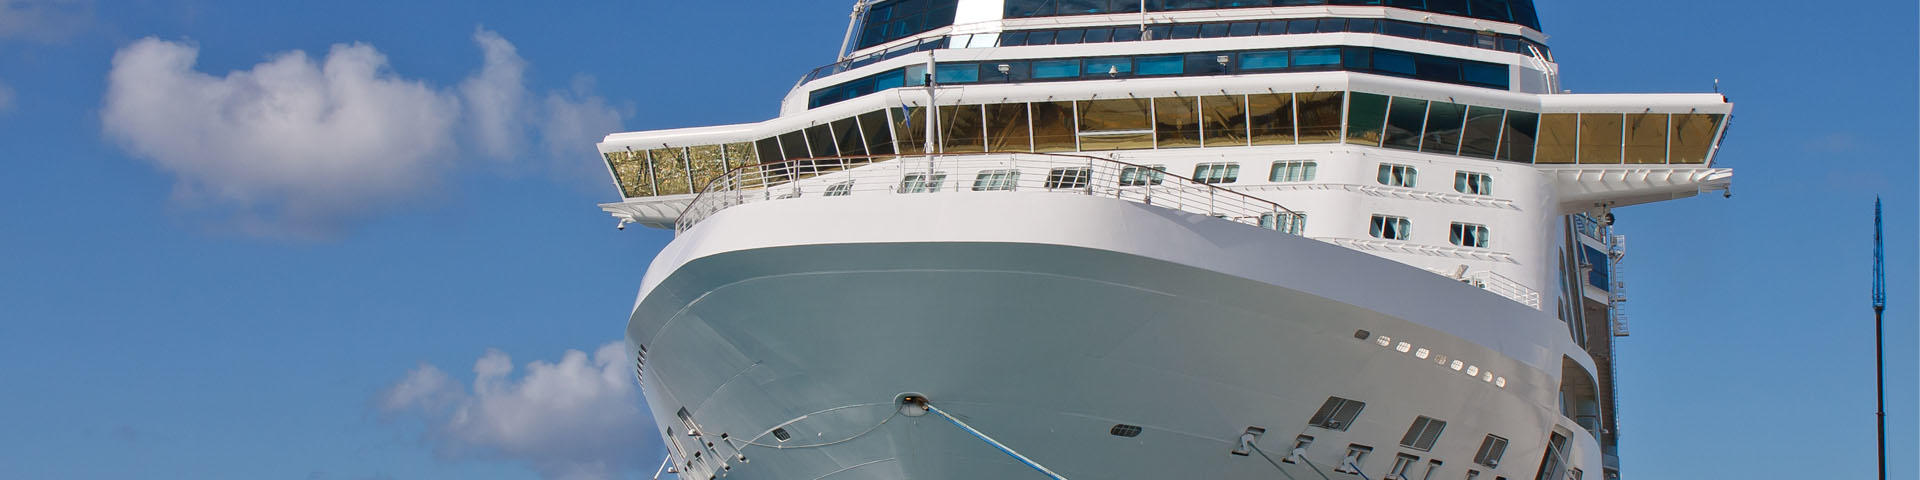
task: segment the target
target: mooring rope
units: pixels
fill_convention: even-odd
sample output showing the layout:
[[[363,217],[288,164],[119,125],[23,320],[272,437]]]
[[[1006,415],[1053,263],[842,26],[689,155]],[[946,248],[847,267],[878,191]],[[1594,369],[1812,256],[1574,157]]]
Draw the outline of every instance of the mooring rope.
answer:
[[[935,413],[944,418],[957,427],[990,445],[1027,466],[1055,480],[1066,480],[1065,478],[995,440],[944,411],[922,399],[918,399],[917,405],[929,411]]]

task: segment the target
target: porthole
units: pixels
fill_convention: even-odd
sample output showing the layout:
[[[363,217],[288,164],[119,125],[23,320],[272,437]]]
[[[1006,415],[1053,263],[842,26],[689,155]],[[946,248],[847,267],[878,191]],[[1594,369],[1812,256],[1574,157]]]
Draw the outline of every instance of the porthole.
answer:
[[[791,434],[783,428],[776,428],[771,433],[776,440],[783,442],[787,441],[791,439]]]
[[[1123,424],[1115,424],[1110,430],[1111,435],[1122,437],[1137,437],[1143,431],[1142,427],[1133,425]]]

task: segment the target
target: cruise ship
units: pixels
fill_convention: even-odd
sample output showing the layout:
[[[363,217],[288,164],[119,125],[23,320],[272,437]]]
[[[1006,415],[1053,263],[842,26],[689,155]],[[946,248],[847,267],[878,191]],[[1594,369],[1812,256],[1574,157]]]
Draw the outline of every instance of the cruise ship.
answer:
[[[1560,88],[1559,66],[1530,0],[869,0],[856,3],[837,59],[799,76],[775,117],[752,123],[609,134],[597,145],[621,199],[599,206],[619,222],[674,232],[645,273],[626,330],[636,375],[667,451],[657,474],[687,479],[1158,479],[1575,480],[1622,477],[1615,340],[1628,334],[1622,270],[1626,239],[1611,229],[1618,208],[1729,191],[1732,171],[1714,166],[1733,106],[1721,93],[1577,94]]]

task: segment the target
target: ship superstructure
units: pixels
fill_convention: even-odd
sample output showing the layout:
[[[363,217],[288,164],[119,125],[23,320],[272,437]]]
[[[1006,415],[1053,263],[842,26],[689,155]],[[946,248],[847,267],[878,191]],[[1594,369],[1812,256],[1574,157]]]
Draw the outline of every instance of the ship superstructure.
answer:
[[[1732,171],[1713,166],[1732,106],[1719,94],[1571,94],[1558,88],[1558,69],[1530,1],[891,0],[858,3],[839,61],[805,73],[774,119],[749,124],[612,134],[599,145],[623,201],[601,205],[622,223],[673,229],[677,236],[647,270],[627,332],[641,384],[681,478],[1018,478],[1040,474],[1018,456],[1068,478],[1580,479],[1620,477],[1613,340],[1628,333],[1619,271],[1626,241],[1610,229],[1615,208],[1728,189]],[[950,411],[967,429],[922,414]]]

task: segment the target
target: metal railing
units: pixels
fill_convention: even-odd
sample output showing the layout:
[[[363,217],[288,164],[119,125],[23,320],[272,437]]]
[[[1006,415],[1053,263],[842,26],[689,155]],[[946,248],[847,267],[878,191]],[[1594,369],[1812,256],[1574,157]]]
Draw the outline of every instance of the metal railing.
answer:
[[[1482,271],[1468,274],[1460,278],[1461,281],[1512,300],[1535,309],[1541,308],[1542,297],[1539,292],[1505,276],[1489,271]]]
[[[1276,230],[1281,216],[1296,213],[1276,203],[1172,174],[1151,167],[1086,155],[1026,153],[990,153],[986,154],[942,154],[931,156],[854,156],[801,159],[739,167],[724,174],[704,186],[675,221],[676,232],[684,232],[720,210],[748,203],[807,197],[931,194],[945,192],[985,193],[1040,192],[1106,197],[1210,216]]]

